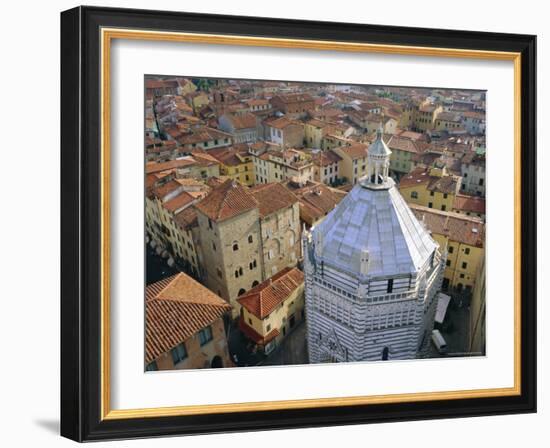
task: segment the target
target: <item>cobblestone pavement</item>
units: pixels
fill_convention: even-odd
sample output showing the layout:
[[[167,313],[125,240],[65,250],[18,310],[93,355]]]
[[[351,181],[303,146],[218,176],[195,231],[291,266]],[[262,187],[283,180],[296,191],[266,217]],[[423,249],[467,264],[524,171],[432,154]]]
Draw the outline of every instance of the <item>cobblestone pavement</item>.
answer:
[[[301,322],[293,330],[282,342],[279,347],[264,360],[260,365],[286,365],[309,364],[306,339],[306,322]]]

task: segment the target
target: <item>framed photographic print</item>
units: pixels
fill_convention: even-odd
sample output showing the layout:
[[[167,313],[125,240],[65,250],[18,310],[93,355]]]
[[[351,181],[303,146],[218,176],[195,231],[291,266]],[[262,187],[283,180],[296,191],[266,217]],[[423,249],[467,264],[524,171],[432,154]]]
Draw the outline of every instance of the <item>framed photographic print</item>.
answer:
[[[149,11],[80,7],[61,13],[62,317],[61,434],[77,441],[536,412],[536,303],[535,36]]]

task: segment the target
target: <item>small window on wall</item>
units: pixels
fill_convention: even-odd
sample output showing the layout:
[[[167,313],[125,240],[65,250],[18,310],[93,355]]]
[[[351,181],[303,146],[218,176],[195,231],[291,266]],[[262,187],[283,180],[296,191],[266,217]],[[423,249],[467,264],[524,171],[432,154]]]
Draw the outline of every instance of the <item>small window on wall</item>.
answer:
[[[248,237],[248,243],[253,243],[253,237],[254,236],[250,235]]]
[[[234,243],[233,246],[233,251],[238,251],[239,248],[237,243]]]
[[[449,246],[448,249],[448,253],[452,254],[454,250],[454,247],[453,246]]]
[[[187,352],[184,343],[181,343],[175,347],[171,350],[171,353],[174,366],[175,365],[180,362],[187,358]]]
[[[418,192],[414,191],[412,192],[411,193],[411,198],[416,199],[418,199]]]
[[[153,361],[146,366],[146,371],[157,371],[158,369],[158,367],[156,361]]]
[[[393,291],[393,279],[389,279],[387,285],[387,293],[392,293]]]
[[[200,345],[202,346],[206,344],[213,339],[213,337],[212,330],[210,326],[208,326],[199,331],[199,337]]]

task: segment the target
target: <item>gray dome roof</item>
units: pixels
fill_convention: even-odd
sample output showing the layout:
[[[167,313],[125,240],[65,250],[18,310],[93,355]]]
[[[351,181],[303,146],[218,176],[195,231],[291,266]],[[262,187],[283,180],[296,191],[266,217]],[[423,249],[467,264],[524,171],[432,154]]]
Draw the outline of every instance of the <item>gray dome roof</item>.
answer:
[[[378,156],[391,156],[391,151],[383,140],[382,135],[378,131],[376,140],[368,147],[368,154]]]
[[[360,276],[360,257],[363,250],[369,250],[369,266],[367,275],[371,277],[388,276],[417,272],[431,257],[438,245],[412,212],[398,191],[393,180],[389,179],[390,188],[377,190],[356,185],[336,208],[327,216],[323,222],[313,229],[313,241],[321,246],[321,253],[316,249],[324,263],[343,270],[355,276]]]

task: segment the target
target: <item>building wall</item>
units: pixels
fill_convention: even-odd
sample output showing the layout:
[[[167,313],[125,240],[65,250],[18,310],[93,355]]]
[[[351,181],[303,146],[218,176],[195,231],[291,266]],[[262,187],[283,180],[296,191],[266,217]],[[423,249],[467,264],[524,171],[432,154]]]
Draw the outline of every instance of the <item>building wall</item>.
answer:
[[[275,212],[261,219],[261,223],[263,270],[263,279],[267,279],[288,266],[292,267],[296,266],[300,255],[300,238],[299,205],[297,202],[291,206]]]
[[[267,316],[263,320],[249,312],[243,306],[241,311],[244,323],[253,329],[257,333],[264,337],[268,335],[272,330],[277,329],[280,333],[275,340],[275,344],[279,344],[289,333],[291,329],[301,322],[305,316],[304,309],[305,305],[304,294],[304,283],[294,291],[275,309]],[[293,315],[295,320],[293,327],[291,327],[290,322]]]
[[[486,345],[485,340],[485,315],[486,311],[485,307],[486,301],[486,289],[485,258],[483,257],[479,264],[474,288],[470,304],[470,352],[484,354]]]
[[[461,168],[462,179],[461,188],[462,192],[483,197],[485,197],[486,185],[486,174],[485,165],[479,164],[463,164]]]
[[[206,273],[205,283],[208,288],[230,303],[234,308],[233,316],[237,316],[239,306],[236,301],[239,294],[250,289],[254,282],[262,282],[262,266],[259,215],[257,208],[226,220],[217,222],[211,221],[212,228],[210,228],[209,219],[199,211],[198,216],[202,252],[204,259],[204,269]],[[233,243],[238,243],[238,251],[233,250]],[[249,264],[256,260],[256,266],[251,269]],[[248,236],[252,236],[252,243],[248,241]]]
[[[306,123],[304,126],[304,136],[307,147],[312,148],[321,148],[321,143],[325,133],[323,128],[322,128]]]
[[[472,291],[475,286],[479,268],[484,256],[484,248],[468,245],[455,240],[450,237],[436,233],[432,233],[432,237],[440,244],[440,247],[447,249],[447,257],[444,276],[450,287],[455,289]]]
[[[394,278],[394,290],[390,295],[385,292],[388,279],[372,279],[366,284],[362,284],[356,279],[332,269],[326,264],[322,274],[311,258],[313,253],[308,250],[305,259],[306,293],[306,307],[308,323],[308,349],[311,363],[376,360],[381,360],[386,346],[388,350],[388,359],[411,359],[424,356],[429,345],[430,333],[433,327],[438,292],[441,286],[444,258],[437,253],[434,266],[430,267],[428,263],[417,273]]]
[[[226,335],[222,318],[219,318],[211,324],[212,334],[213,338],[203,346],[200,346],[200,340],[197,333],[183,342],[187,352],[187,358],[174,365],[171,351],[165,352],[155,360],[158,370],[189,369],[193,369],[210,368],[213,358],[217,356],[221,357],[224,368],[233,365],[229,355]]]
[[[339,169],[340,163],[333,163],[326,166],[322,166],[314,165],[314,180],[325,184],[330,185],[340,177],[340,171]]]
[[[163,203],[159,199],[155,198],[151,199],[146,197],[145,205],[146,221],[145,219],[146,230],[150,238],[159,246],[168,251],[173,259],[188,269],[188,273],[192,275],[196,278],[200,278],[200,269],[196,238],[193,236],[192,232],[181,228],[175,221],[172,213],[163,207]]]
[[[390,170],[391,170],[397,173],[406,174],[412,171],[413,167],[412,162],[412,157],[413,153],[397,149],[391,148],[392,153],[390,157]]]
[[[342,177],[346,177],[348,181],[352,184],[357,183],[358,179],[365,175],[367,172],[367,156],[361,158],[353,159],[338,147],[331,149],[342,158],[340,165],[340,172]]]
[[[436,191],[431,191],[427,189],[427,184],[419,184],[419,185],[403,188],[398,188],[401,194],[407,203],[415,204],[444,211],[452,211],[455,198],[455,193],[443,193]]]
[[[242,185],[249,186],[255,185],[255,175],[254,162],[251,156],[250,158],[247,157],[246,161],[238,165],[233,166],[221,165],[220,174],[231,178],[240,182]]]

